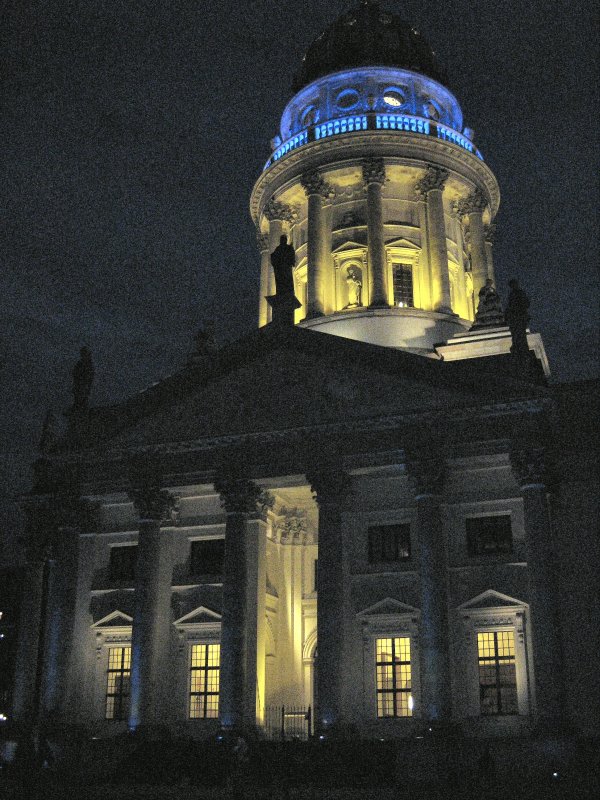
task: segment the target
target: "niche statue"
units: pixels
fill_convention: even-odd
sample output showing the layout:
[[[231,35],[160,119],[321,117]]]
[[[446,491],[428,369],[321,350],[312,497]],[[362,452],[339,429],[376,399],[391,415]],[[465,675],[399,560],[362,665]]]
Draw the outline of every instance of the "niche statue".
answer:
[[[89,405],[89,399],[94,377],[94,369],[90,349],[84,346],[80,351],[80,358],[75,365],[72,372],[72,378],[73,410],[76,411],[86,410]]]

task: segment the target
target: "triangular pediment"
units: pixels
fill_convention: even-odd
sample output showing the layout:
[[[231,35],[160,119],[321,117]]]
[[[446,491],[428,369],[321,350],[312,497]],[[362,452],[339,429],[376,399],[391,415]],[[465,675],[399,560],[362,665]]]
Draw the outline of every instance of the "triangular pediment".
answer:
[[[357,613],[357,617],[363,618],[376,617],[386,615],[390,616],[392,615],[399,616],[419,614],[419,610],[412,606],[390,597],[387,597]]]
[[[457,607],[459,611],[474,611],[504,608],[522,607],[526,605],[523,601],[501,593],[494,590],[489,589]]]
[[[422,250],[418,245],[410,240],[402,237],[396,239],[386,242],[386,247],[390,247],[403,248],[418,251]]]
[[[96,622],[91,626],[94,628],[112,628],[131,627],[132,623],[132,617],[119,610],[115,610]]]
[[[366,245],[364,243],[360,243],[350,240],[345,242],[336,248],[331,251],[335,254],[343,253],[347,251],[353,251],[357,249],[366,249]]]
[[[192,625],[212,623],[221,623],[221,615],[215,611],[204,606],[199,606],[199,607],[181,617],[173,622],[176,625]]]

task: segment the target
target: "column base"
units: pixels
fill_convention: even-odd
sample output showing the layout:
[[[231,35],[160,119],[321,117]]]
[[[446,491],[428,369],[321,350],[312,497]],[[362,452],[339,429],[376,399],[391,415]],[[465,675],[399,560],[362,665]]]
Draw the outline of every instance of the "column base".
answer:
[[[390,305],[384,301],[375,301],[368,306],[369,309],[385,309],[390,308]]]

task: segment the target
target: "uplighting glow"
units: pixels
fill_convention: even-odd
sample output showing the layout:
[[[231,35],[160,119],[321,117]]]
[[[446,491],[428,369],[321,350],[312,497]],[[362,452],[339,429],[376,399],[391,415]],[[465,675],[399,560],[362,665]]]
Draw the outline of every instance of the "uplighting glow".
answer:
[[[345,135],[367,131],[395,131],[432,136],[460,147],[472,153],[483,161],[483,156],[466,137],[448,127],[422,117],[390,112],[389,114],[369,113],[344,116],[308,127],[291,137],[276,148],[265,165],[264,169],[268,168],[292,151],[312,142],[339,135]]]

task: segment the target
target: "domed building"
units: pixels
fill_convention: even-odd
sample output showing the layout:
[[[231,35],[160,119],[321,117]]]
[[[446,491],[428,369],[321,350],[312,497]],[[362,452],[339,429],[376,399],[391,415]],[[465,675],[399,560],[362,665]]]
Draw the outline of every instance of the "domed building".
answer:
[[[250,204],[262,255],[258,330],[219,350],[208,330],[199,335],[197,352],[180,371],[116,407],[90,407],[89,353],[74,372],[74,402],[64,437],[45,436],[32,493],[26,500],[30,542],[13,716],[25,731],[34,719],[52,733],[74,726],[96,737],[168,729],[173,735],[208,739],[224,729],[267,738],[314,736],[418,741],[434,729],[483,740],[577,727],[592,731],[585,679],[567,680],[585,645],[566,620],[565,587],[556,585],[555,553],[568,560],[566,543],[576,518],[582,540],[591,537],[594,494],[582,467],[574,489],[570,437],[556,438],[557,398],[546,385],[547,365],[541,338],[526,331],[526,308],[508,310],[509,331],[494,288],[491,233],[499,202],[499,187],[428,44],[409,24],[369,1],[341,16],[309,47],[282,115],[272,154],[253,188]],[[272,264],[280,264],[290,288],[275,280]],[[559,440],[564,468],[552,461]],[[562,485],[561,504],[549,502]],[[273,255],[288,241],[285,258]]]

